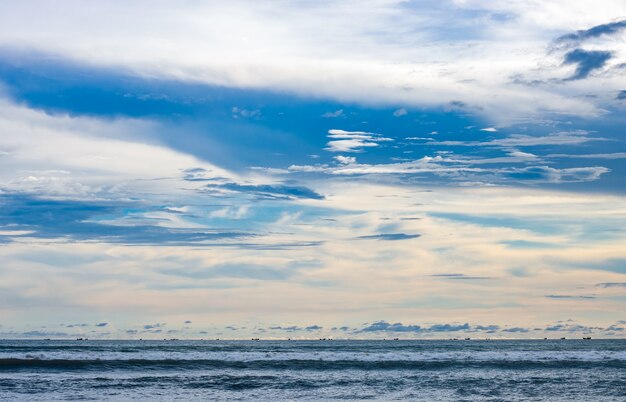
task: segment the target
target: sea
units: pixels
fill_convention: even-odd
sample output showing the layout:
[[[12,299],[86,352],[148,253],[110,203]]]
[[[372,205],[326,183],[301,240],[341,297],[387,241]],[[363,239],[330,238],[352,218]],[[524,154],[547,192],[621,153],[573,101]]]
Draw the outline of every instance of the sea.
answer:
[[[526,401],[626,401],[626,340],[554,340],[255,340],[245,341],[215,340],[0,340],[0,400],[15,401],[88,400],[124,401],[129,400],[160,401],[247,400],[263,401],[300,400]]]

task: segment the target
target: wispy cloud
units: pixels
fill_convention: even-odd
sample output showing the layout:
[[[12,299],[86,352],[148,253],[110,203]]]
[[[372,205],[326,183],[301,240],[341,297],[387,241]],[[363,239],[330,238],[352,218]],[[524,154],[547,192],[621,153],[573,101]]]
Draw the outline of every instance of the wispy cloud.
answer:
[[[363,152],[363,148],[372,147],[378,147],[380,142],[392,141],[394,139],[383,137],[379,134],[360,131],[347,131],[335,129],[328,130],[328,138],[332,139],[327,144],[327,148],[324,149],[331,152]]]

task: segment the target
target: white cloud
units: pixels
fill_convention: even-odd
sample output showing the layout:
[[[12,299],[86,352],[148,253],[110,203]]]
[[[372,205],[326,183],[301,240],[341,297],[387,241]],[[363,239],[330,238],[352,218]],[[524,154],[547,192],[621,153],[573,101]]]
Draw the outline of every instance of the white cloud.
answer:
[[[390,138],[382,137],[380,134],[360,131],[347,131],[336,129],[332,129],[328,131],[328,138],[333,139],[327,143],[328,147],[324,149],[331,152],[362,152],[362,148],[371,147],[378,147],[380,142],[394,141]]]
[[[343,109],[340,109],[333,112],[327,112],[321,115],[321,117],[326,118],[334,118],[345,117],[345,115]]]
[[[354,157],[339,155],[334,157],[335,160],[342,164],[355,164],[356,162],[356,158]]]
[[[437,141],[429,143],[429,145],[448,145],[471,146],[489,146],[512,147],[537,146],[542,145],[575,145],[593,141],[608,141],[608,139],[603,137],[598,137],[588,136],[589,132],[581,130],[575,131],[559,132],[546,135],[534,136],[519,134],[513,134],[504,138],[487,141]]]
[[[101,120],[84,117],[74,118],[65,115],[53,116],[0,99],[0,131],[12,134],[0,136],[0,149],[5,152],[0,158],[0,190],[27,192],[39,194],[72,197],[124,197],[139,193],[155,193],[178,192],[182,182],[182,170],[193,167],[202,167],[207,175],[238,178],[238,176],[218,167],[189,155],[177,152],[149,140],[150,132],[156,128],[150,121],[127,119]]]
[[[406,109],[405,108],[401,108],[394,111],[393,114],[396,117],[400,117],[406,115],[408,113]]]
[[[546,54],[545,49],[554,36],[612,21],[616,16],[626,15],[626,4],[610,0],[567,2],[561,0],[517,2],[468,1],[408,3],[400,0],[335,1],[294,3],[240,1],[187,3],[183,6],[164,1],[134,2],[111,1],[87,4],[73,0],[52,3],[44,1],[4,2],[0,5],[0,46],[57,54],[82,63],[125,69],[143,76],[168,78],[238,87],[263,88],[354,102],[424,106],[442,105],[457,100],[494,121],[512,122],[517,117],[555,112],[589,116],[601,113],[606,96],[595,99],[578,95],[622,89],[620,76],[603,75],[580,82],[527,86],[510,80],[516,75],[532,81],[567,77],[568,67],[562,67],[560,54]],[[626,46],[617,40],[593,46],[612,46],[615,56],[611,63],[616,65],[626,60]],[[451,35],[448,26],[458,26],[465,35]],[[490,18],[494,13],[508,18]]]

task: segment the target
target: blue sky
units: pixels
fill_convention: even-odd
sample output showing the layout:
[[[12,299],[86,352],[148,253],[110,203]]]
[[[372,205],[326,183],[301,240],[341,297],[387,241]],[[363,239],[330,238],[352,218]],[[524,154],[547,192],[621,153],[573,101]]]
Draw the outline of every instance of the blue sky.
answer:
[[[57,5],[36,1],[0,5],[0,259],[0,335],[5,336],[179,337],[382,337],[397,334],[413,337],[446,337],[471,333],[493,337],[519,337],[574,334],[620,337],[624,332],[626,187],[626,6],[616,1],[483,2],[477,1],[424,2],[373,0],[369,1],[183,2],[150,2],[91,4],[66,0]]]

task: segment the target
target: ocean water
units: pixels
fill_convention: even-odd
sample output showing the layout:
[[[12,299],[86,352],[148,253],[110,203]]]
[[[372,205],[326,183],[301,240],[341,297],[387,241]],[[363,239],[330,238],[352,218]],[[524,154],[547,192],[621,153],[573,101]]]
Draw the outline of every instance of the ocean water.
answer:
[[[346,340],[316,341],[70,341],[1,340],[0,345],[0,400],[21,401],[78,400],[148,400],[152,401],[239,400],[338,400],[502,401],[626,401],[626,340],[541,340],[523,341],[481,340],[459,341],[350,341]]]

